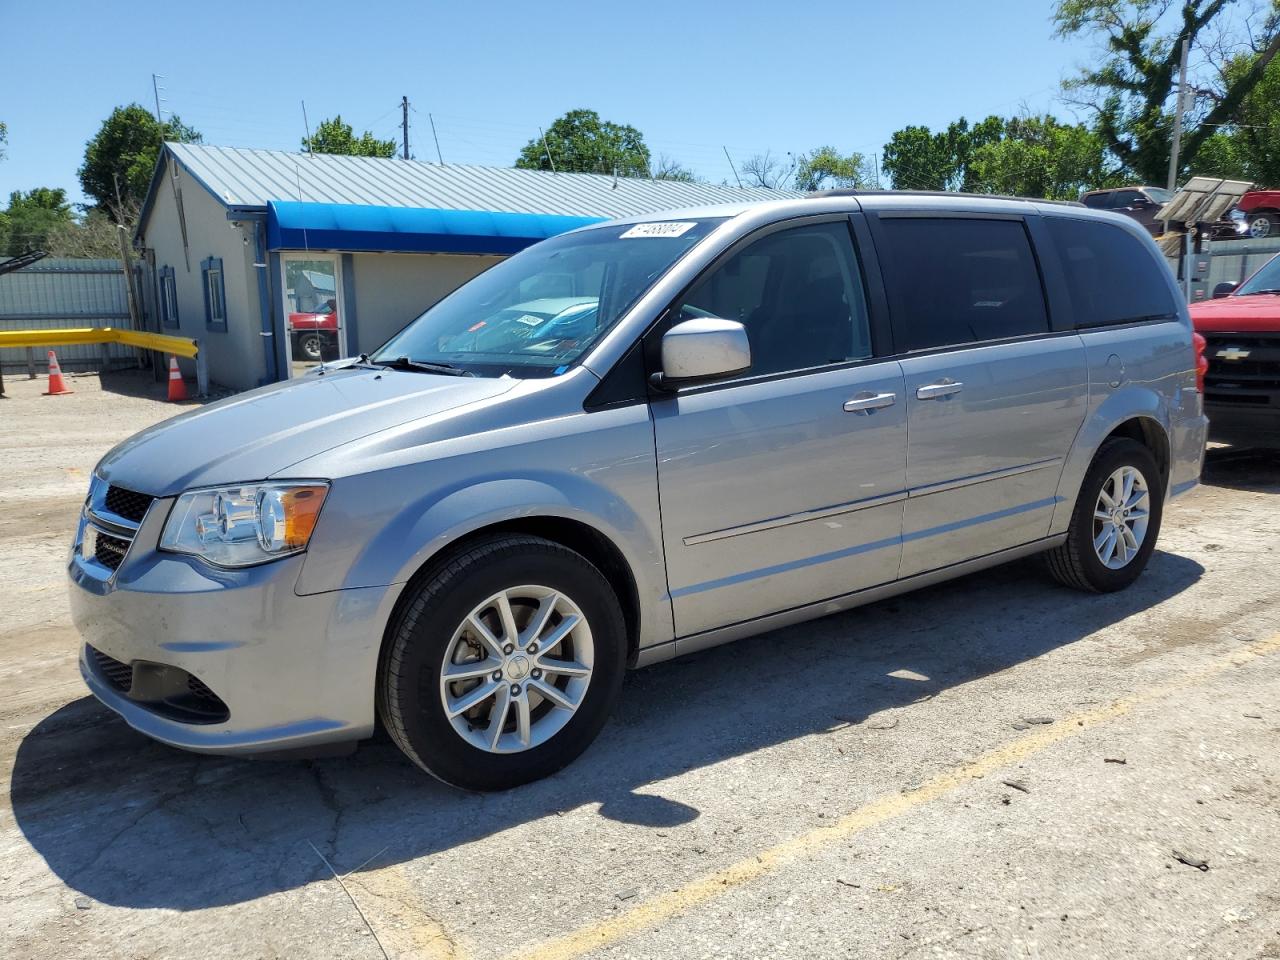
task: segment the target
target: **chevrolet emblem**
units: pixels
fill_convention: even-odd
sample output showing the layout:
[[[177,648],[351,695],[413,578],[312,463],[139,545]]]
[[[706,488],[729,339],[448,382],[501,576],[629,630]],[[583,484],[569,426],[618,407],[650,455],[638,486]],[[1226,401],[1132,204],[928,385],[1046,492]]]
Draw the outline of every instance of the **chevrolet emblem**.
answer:
[[[1229,361],[1240,361],[1250,356],[1250,351],[1235,346],[1231,346],[1220,350],[1216,353],[1216,357]]]

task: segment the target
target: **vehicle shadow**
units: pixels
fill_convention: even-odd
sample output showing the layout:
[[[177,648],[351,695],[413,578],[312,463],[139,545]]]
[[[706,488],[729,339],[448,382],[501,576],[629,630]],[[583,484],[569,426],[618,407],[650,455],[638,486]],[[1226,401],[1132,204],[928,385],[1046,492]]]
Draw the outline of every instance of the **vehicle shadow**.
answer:
[[[1178,594],[1200,578],[1204,568],[1189,559],[1157,551],[1145,576],[1126,592],[1104,596],[1080,595],[1053,585],[1030,560],[631,673],[618,710],[598,741],[582,758],[554,777],[507,793],[481,796],[447,788],[416,769],[387,741],[373,741],[349,757],[306,761],[257,761],[189,755],[148,741],[89,698],[69,704],[45,719],[20,742],[10,783],[14,817],[25,838],[64,884],[105,904],[190,910],[238,902],[297,887],[329,875],[307,843],[322,849],[341,872],[370,860],[369,869],[432,855],[583,804],[599,804],[599,816],[656,829],[693,821],[701,811],[661,797],[660,781],[687,771],[866,718],[889,708],[931,709],[921,699],[1066,646]]]
[[[1208,485],[1252,492],[1280,493],[1280,449],[1245,448],[1233,447],[1212,447],[1207,451],[1202,474],[1202,482]]]

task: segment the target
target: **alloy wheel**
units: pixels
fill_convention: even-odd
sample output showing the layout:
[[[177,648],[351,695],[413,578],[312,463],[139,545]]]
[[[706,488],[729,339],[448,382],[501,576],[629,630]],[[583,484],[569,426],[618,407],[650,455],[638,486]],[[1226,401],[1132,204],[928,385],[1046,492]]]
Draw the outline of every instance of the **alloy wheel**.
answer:
[[[1149,519],[1150,501],[1148,485],[1142,473],[1132,466],[1123,466],[1113,472],[1102,485],[1094,510],[1093,545],[1098,559],[1109,569],[1120,569],[1128,565],[1138,553],[1145,539]]]
[[[590,684],[594,658],[594,646],[589,625],[579,606],[569,596],[545,586],[525,585],[506,589],[479,603],[455,630],[441,667],[440,694],[445,714],[456,733],[473,746],[489,753],[516,753],[541,745],[565,727],[581,705]]]

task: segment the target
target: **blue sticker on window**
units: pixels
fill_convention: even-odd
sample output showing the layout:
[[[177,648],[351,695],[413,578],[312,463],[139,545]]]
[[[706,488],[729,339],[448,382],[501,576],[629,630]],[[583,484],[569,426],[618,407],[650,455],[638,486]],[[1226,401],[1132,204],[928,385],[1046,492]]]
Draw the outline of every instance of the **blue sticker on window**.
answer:
[[[569,365],[562,365],[554,370],[553,373],[555,375],[561,375],[569,369]]]

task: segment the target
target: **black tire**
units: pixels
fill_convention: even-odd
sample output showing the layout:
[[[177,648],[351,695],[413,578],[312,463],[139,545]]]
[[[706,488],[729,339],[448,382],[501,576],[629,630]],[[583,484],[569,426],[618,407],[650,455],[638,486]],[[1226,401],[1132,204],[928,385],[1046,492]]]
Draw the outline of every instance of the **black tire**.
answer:
[[[550,775],[576,759],[597,736],[617,700],[625,668],[627,648],[626,629],[619,602],[610,584],[595,566],[574,551],[542,538],[524,535],[499,535],[472,543],[433,567],[414,585],[387,637],[379,677],[378,712],[393,741],[418,766],[449,785],[478,791],[504,790]],[[476,606],[503,589],[530,583],[543,585],[572,597],[588,623],[594,648],[594,662],[587,691],[567,724],[543,743],[519,752],[491,753],[469,743],[453,728],[440,698],[440,673],[456,629]]]
[[[323,353],[323,338],[317,333],[308,333],[300,336],[298,340],[298,351],[301,359],[308,361],[321,361]]]
[[[1165,480],[1151,452],[1145,445],[1128,438],[1113,438],[1106,441],[1098,451],[1083,481],[1072,515],[1066,541],[1045,554],[1048,570],[1063,585],[1090,592],[1113,592],[1129,587],[1144,570],[1155,547],[1161,525]],[[1136,468],[1147,482],[1150,507],[1145,536],[1135,556],[1123,567],[1114,569],[1104,564],[1094,549],[1094,509],[1104,484],[1115,471],[1126,466]]]

